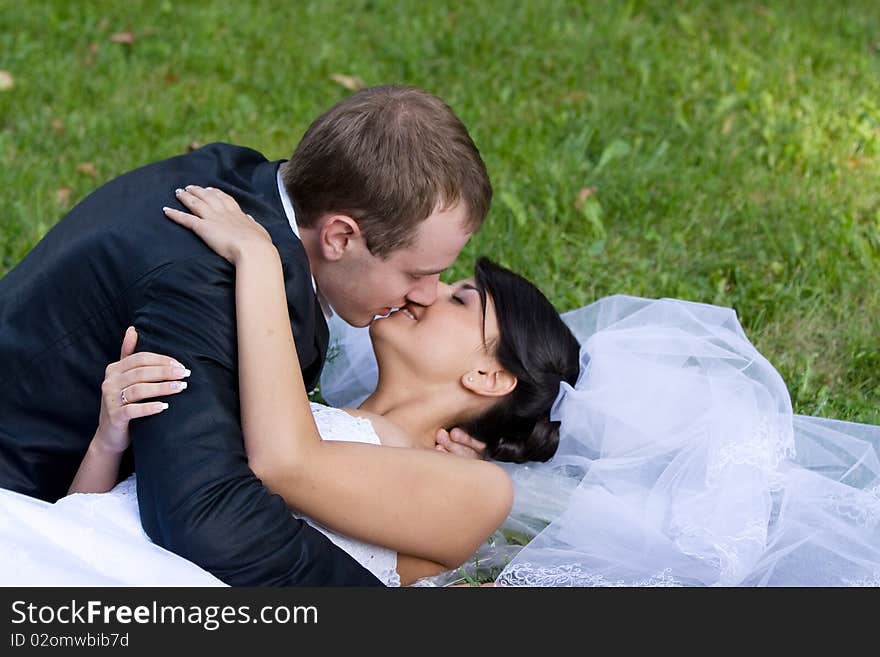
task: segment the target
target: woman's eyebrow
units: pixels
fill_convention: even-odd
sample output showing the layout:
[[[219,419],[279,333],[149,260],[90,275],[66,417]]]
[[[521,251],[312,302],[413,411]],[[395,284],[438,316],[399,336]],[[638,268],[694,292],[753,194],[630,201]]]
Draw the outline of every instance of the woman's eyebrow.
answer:
[[[487,305],[485,292],[481,290],[472,283],[464,282],[460,286],[456,291],[456,293],[467,290],[473,291],[477,293],[480,300],[480,304],[482,317],[481,333],[484,347],[486,346],[486,339],[485,335],[486,327],[486,317]]]

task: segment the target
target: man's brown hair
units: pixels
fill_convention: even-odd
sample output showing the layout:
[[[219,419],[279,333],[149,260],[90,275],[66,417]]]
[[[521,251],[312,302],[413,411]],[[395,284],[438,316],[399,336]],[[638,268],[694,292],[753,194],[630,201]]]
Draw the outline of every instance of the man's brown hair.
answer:
[[[480,227],[489,209],[492,191],[485,166],[465,127],[444,101],[418,88],[401,86],[378,86],[361,90],[326,111],[311,124],[288,162],[281,165],[282,179],[295,207],[297,223],[306,227],[313,226],[320,217],[330,213],[346,214],[358,222],[370,252],[385,259],[393,250],[412,245],[419,224],[436,210],[445,210],[463,202],[466,209],[466,228],[474,232]]]

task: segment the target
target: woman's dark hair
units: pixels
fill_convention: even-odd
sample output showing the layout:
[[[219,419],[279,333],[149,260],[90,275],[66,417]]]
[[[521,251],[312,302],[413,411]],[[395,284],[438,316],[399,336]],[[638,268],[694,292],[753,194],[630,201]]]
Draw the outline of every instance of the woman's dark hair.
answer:
[[[475,268],[475,279],[485,314],[487,293],[494,303],[499,329],[499,336],[494,346],[495,356],[501,365],[518,379],[514,390],[482,415],[462,425],[462,429],[487,445],[486,456],[494,460],[520,463],[528,461],[546,461],[555,454],[559,439],[559,422],[550,421],[550,410],[559,392],[562,380],[574,386],[579,372],[579,343],[548,299],[531,283],[519,275],[485,258],[479,258]]]

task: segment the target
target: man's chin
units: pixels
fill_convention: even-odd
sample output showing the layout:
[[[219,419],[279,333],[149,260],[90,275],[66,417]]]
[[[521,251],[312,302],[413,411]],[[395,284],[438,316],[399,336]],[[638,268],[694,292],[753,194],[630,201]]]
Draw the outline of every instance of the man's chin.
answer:
[[[391,313],[385,314],[377,314],[376,311],[371,311],[344,313],[339,311],[338,309],[334,309],[341,319],[342,319],[351,326],[357,328],[363,328],[371,326],[375,320],[387,317]]]
[[[366,321],[366,323],[360,326],[372,326],[379,320],[385,319],[389,317],[393,314],[395,309],[390,309],[387,313],[383,314],[377,314],[373,315],[370,319]]]
[[[360,316],[349,317],[343,316],[340,312],[340,317],[347,323],[353,327],[358,328],[362,328],[370,326],[373,321],[374,317],[373,315],[365,316],[364,315]]]

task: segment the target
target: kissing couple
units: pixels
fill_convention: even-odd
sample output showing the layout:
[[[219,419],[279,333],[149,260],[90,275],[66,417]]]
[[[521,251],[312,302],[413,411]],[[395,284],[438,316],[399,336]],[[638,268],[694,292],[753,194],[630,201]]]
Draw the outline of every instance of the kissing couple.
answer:
[[[548,415],[562,380],[575,383],[579,345],[545,296],[521,277],[489,261],[480,261],[472,278],[448,285],[438,280],[485,219],[493,194],[483,161],[463,124],[443,101],[419,89],[387,86],[363,90],[328,110],[309,127],[290,160],[272,163],[251,149],[217,143],[128,173],[107,183],[76,205],[0,283],[0,365],[4,387],[0,404],[0,487],[53,503],[69,492],[104,492],[135,471],[140,519],[149,539],[232,585],[369,585],[405,583],[458,566],[501,524],[512,504],[512,484],[499,466],[477,456],[516,461],[550,458],[559,434]],[[328,346],[327,318],[334,313],[354,327],[370,324],[383,378],[370,400],[347,412],[310,404],[305,392],[317,382]],[[439,446],[470,450],[472,459],[436,450],[438,430],[464,427],[463,449],[441,432]]]
[[[730,311],[691,302],[610,297],[563,319],[540,291],[519,275],[482,257],[470,278],[449,284],[439,281],[485,218],[493,195],[485,166],[465,127],[443,101],[417,88],[385,86],[361,90],[314,120],[289,160],[272,162],[250,149],[218,143],[121,175],[79,202],[0,283],[0,481],[7,546],[4,581],[123,583],[140,553],[138,582],[215,583],[266,586],[391,586],[417,583],[459,567],[516,514],[514,481],[524,473],[502,463],[546,462],[549,504],[532,541],[504,568],[497,583],[537,585],[774,583],[799,574],[816,579],[811,563],[831,551],[835,564],[820,572],[837,584],[870,577],[880,558],[871,530],[829,500],[846,499],[846,510],[872,510],[880,477],[876,428],[794,416],[778,373],[753,349]],[[308,402],[328,353],[330,317],[368,330],[377,372],[376,388],[355,408],[333,408]],[[114,550],[109,531],[98,544],[75,527],[97,517],[125,526],[127,547]],[[853,448],[830,469],[808,449],[824,439]],[[131,531],[133,516],[146,534]]]

